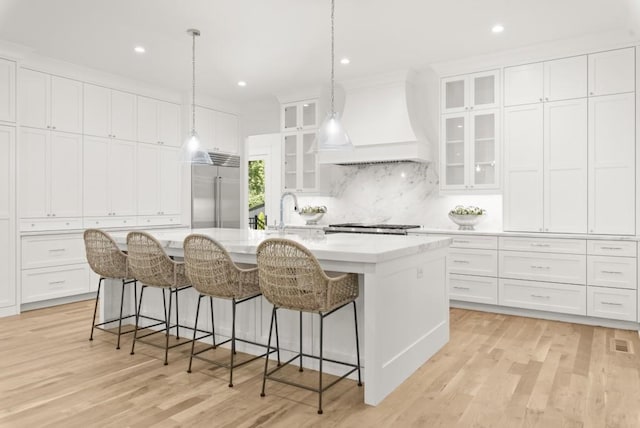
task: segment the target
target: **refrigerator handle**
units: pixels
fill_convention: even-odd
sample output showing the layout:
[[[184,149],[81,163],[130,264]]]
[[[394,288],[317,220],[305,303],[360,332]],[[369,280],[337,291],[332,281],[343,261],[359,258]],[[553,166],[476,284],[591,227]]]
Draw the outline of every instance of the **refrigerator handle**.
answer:
[[[221,216],[222,209],[221,205],[222,195],[221,196],[222,188],[222,177],[218,176],[216,179],[216,213],[217,217],[216,221],[217,227],[221,228],[223,227],[222,220],[222,214]]]

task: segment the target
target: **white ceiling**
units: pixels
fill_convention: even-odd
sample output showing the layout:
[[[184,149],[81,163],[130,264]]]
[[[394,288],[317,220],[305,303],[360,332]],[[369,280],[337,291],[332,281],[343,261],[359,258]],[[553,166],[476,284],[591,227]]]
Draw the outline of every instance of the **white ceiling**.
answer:
[[[190,83],[191,40],[184,31],[191,27],[199,28],[203,34],[197,41],[199,89],[213,96],[239,102],[275,93],[325,83],[329,72],[329,0],[0,0],[0,39],[34,48],[35,53],[91,67],[173,89],[188,90]],[[638,0],[336,0],[336,56],[349,56],[351,65],[337,67],[338,79],[424,65],[594,33],[631,28]],[[489,31],[497,21],[505,25],[506,31],[498,36]],[[138,44],[146,46],[147,54],[134,54],[133,47]],[[239,80],[247,80],[248,86],[242,89],[235,84]]]

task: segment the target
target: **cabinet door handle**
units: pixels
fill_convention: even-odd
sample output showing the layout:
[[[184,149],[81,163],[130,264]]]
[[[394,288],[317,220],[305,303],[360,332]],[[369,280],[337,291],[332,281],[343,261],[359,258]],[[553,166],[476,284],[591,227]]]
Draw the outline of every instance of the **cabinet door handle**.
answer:
[[[539,98],[539,101],[542,102],[543,100],[543,98]]]
[[[54,217],[57,215],[54,213],[50,214]]]
[[[551,297],[552,296],[544,295],[531,294],[530,296],[535,298],[550,299]]]
[[[607,274],[611,274],[620,275],[623,273],[619,271],[611,271],[605,270],[601,270],[601,273]]]
[[[49,125],[47,125],[47,129],[51,129],[51,126]]]
[[[616,306],[623,306],[623,304],[621,303],[613,302],[603,301],[601,302],[603,305]]]
[[[547,97],[545,97],[545,101],[549,101],[549,98]]]
[[[465,290],[470,290],[470,288],[468,287],[453,286],[454,289]]]
[[[594,95],[594,92],[589,92],[589,95]]]
[[[469,108],[471,111],[474,107],[475,106],[470,106]]]

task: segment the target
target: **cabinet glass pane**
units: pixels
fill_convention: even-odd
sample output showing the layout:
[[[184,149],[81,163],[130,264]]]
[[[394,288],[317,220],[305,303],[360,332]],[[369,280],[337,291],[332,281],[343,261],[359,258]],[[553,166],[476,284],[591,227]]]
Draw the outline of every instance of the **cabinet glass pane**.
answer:
[[[465,122],[465,118],[461,116],[446,119],[445,137],[446,173],[446,181],[447,185],[460,185],[464,184],[464,161],[465,157],[464,148]]]
[[[460,108],[465,106],[465,83],[464,78],[460,80],[452,81],[446,83],[445,88],[445,103],[446,109],[456,108]]]
[[[285,106],[284,109],[284,127],[287,128],[296,128],[297,126],[297,107],[296,105],[292,105],[290,106]]]
[[[474,80],[474,105],[479,106],[477,105],[494,104],[495,102],[495,76],[490,75],[488,76],[476,77]]]
[[[302,126],[306,127],[311,126],[316,126],[316,103],[312,102],[307,103],[303,103],[303,121]]]
[[[314,152],[310,152],[316,135],[313,133],[303,134],[303,150],[302,154],[303,158],[303,188],[308,189],[316,188],[316,155]]]
[[[285,136],[284,143],[284,154],[285,158],[284,165],[285,169],[284,186],[287,189],[295,189],[297,185],[297,177],[296,173],[297,165],[297,140],[296,135]]]
[[[489,114],[482,114],[473,116],[474,124],[474,133],[473,137],[474,151],[474,183],[478,185],[495,183],[495,165],[496,133],[495,124],[496,126],[495,113]]]

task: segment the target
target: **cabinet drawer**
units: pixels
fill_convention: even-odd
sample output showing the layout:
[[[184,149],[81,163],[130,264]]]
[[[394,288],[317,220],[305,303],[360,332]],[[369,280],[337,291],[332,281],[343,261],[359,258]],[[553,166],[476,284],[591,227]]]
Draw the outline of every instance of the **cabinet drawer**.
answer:
[[[455,300],[491,304],[498,304],[498,293],[497,278],[464,275],[450,274],[450,279],[449,296],[451,300]]]
[[[627,290],[596,287],[587,287],[587,316],[615,319],[620,320],[633,321],[637,321],[637,305],[636,290]]]
[[[589,240],[587,243],[587,253],[590,255],[617,256],[636,257],[636,242],[622,241],[609,241]]]
[[[497,277],[497,251],[493,250],[463,249],[452,249],[449,251],[448,264],[449,273],[459,274],[489,276]]]
[[[540,252],[564,253],[571,254],[586,254],[586,240],[570,239],[534,238],[499,237],[499,250],[506,250]]]
[[[499,253],[500,278],[508,278],[579,284],[586,285],[586,256],[582,255],[564,254],[552,254],[507,251]]]
[[[27,303],[45,300],[90,292],[90,270],[87,264],[49,268],[24,270],[22,273],[22,303]]]
[[[86,263],[86,258],[83,238],[81,235],[72,234],[68,235],[56,235],[32,237],[26,237],[22,238],[22,263],[21,268],[26,269],[75,264],[82,263]]]
[[[465,236],[453,235],[449,237],[453,238],[452,239],[451,248],[464,248],[487,249],[491,249],[496,250],[498,247],[498,241],[497,237],[493,236]]]
[[[586,315],[586,287],[582,286],[567,284],[558,284],[506,279],[499,279],[499,305],[547,311],[580,315]]]
[[[122,227],[137,226],[137,217],[89,217],[84,219],[83,223],[85,228],[107,228]]]
[[[636,259],[623,257],[591,256],[587,256],[587,284],[602,287],[609,287],[631,289],[637,289],[636,281],[637,273]]]
[[[64,219],[57,219],[53,220],[45,219],[20,219],[20,230],[25,232],[30,231],[64,230],[81,229],[83,226],[81,218],[68,218]]]
[[[168,225],[176,225],[181,224],[181,217],[178,215],[174,216],[156,216],[138,217],[138,226],[147,226]]]

